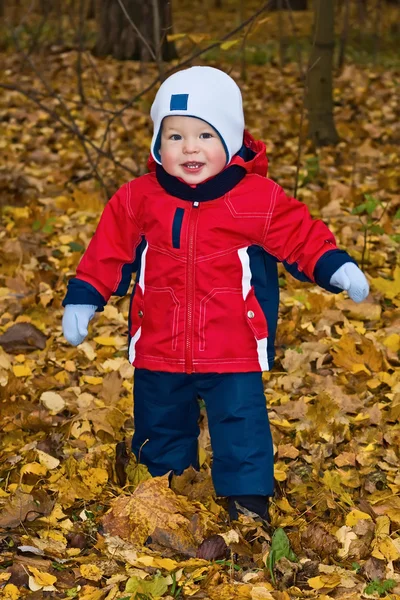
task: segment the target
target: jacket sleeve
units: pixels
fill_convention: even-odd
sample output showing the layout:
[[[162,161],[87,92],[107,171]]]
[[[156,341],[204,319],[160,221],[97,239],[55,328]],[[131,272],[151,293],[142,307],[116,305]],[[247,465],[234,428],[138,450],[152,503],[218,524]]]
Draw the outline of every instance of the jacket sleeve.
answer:
[[[98,310],[102,310],[112,294],[117,292],[120,285],[124,280],[124,273],[128,270],[132,271],[136,250],[142,239],[142,233],[138,218],[134,210],[133,201],[131,197],[131,182],[121,188],[108,202],[103,212],[94,235],[77,268],[76,277],[70,280],[66,296],[62,305],[73,304],[93,304],[98,306]]]
[[[296,272],[296,277],[300,280],[299,273],[304,274],[305,279],[316,283],[329,291],[336,293],[343,291],[329,284],[332,275],[341,265],[347,262],[357,263],[344,251],[337,248],[334,235],[322,221],[313,219],[310,214],[307,206],[303,203],[286,195],[280,186],[276,185],[273,191],[271,207],[266,221],[262,245],[267,251],[284,263],[287,270]]]

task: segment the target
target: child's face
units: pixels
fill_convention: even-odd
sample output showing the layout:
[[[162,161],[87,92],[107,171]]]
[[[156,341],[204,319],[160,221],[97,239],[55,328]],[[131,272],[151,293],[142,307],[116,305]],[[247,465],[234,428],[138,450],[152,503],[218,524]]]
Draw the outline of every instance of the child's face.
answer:
[[[170,116],[163,119],[160,152],[162,166],[169,174],[182,179],[189,184],[198,184],[222,171],[226,164],[226,154],[219,135],[210,125],[198,118],[181,116]]]

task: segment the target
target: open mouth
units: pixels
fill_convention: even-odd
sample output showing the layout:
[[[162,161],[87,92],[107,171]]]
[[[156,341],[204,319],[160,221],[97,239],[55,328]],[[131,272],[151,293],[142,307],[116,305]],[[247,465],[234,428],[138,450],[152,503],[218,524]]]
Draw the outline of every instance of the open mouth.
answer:
[[[193,172],[197,172],[198,171],[203,167],[205,163],[191,161],[189,162],[183,163],[181,166],[187,171]]]

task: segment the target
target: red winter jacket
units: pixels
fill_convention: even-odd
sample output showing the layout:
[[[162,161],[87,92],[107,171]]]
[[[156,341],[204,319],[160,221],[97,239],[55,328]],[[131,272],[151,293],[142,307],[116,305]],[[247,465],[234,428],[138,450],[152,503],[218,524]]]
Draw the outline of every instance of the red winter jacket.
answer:
[[[101,308],[119,286],[125,266],[134,260],[137,247],[141,244],[141,263],[131,304],[129,331],[130,336],[129,357],[134,367],[171,372],[201,373],[212,372],[240,372],[269,370],[273,351],[269,347],[269,324],[254,287],[255,276],[251,266],[252,248],[261,248],[278,260],[296,267],[309,281],[315,281],[328,289],[330,276],[341,264],[352,260],[345,252],[337,250],[333,235],[321,220],[312,220],[306,205],[286,195],[279,185],[265,177],[267,166],[264,144],[246,134],[244,147],[225,170],[214,178],[194,188],[170,176],[160,166],[150,165],[151,172],[122,186],[106,205],[95,234],[80,263],[64,304],[96,304]]]

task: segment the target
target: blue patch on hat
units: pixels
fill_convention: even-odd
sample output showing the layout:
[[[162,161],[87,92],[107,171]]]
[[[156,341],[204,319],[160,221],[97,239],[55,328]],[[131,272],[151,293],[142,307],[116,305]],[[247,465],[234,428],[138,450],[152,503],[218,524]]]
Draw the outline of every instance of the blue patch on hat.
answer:
[[[171,96],[170,105],[170,109],[171,111],[176,110],[187,110],[188,100],[188,94],[174,94],[172,95]]]

